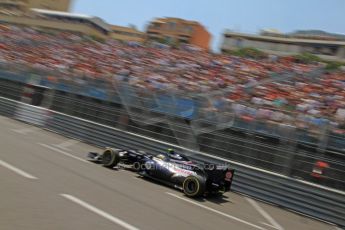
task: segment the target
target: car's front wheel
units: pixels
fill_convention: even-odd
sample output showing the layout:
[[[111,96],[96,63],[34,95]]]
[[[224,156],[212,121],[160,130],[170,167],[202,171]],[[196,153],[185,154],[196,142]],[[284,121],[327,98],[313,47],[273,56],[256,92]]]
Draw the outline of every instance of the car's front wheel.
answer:
[[[119,162],[120,160],[119,150],[114,149],[110,148],[106,148],[102,155],[102,164],[104,167],[111,168],[115,167]]]
[[[205,193],[205,189],[206,185],[205,186],[205,181],[202,177],[198,176],[189,176],[184,180],[183,185],[183,192],[189,197],[196,197],[201,196]]]

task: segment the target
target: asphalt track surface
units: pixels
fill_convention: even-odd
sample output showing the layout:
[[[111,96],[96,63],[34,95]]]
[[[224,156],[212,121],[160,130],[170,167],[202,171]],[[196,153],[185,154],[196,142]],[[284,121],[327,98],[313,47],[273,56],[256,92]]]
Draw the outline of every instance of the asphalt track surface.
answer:
[[[339,228],[329,224],[313,219],[231,192],[227,193],[224,198],[200,199],[190,199],[184,196],[181,192],[139,177],[135,173],[124,170],[110,170],[85,160],[86,153],[90,151],[102,151],[99,148],[44,130],[4,117],[0,116],[0,230],[52,230],[71,229],[96,230],[124,229],[133,230],[140,229],[144,230],[155,229],[159,230],[180,229],[205,229],[210,230],[221,229],[248,230],[252,229],[271,230],[278,229],[309,230],[335,230]]]

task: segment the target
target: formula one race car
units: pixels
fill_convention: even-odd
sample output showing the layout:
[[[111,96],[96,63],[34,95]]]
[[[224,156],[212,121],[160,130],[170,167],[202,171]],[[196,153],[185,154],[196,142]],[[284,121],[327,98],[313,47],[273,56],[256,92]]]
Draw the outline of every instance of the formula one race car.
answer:
[[[130,150],[125,150],[110,148],[106,148],[102,154],[90,152],[88,155],[89,160],[103,165],[104,167],[111,168],[122,166],[125,168],[134,170],[141,176],[152,179],[169,186],[182,190],[188,197],[195,197],[213,194],[222,194],[230,190],[231,185],[233,178],[234,170],[229,168],[227,165],[218,165],[207,163],[198,164],[189,160],[187,156],[175,153],[173,150],[169,149],[167,153],[159,154],[155,156],[142,151]]]

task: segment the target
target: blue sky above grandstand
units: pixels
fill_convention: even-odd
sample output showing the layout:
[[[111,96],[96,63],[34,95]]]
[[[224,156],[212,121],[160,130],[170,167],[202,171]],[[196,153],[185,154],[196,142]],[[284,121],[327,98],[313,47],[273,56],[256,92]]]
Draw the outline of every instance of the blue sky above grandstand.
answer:
[[[118,25],[127,26],[130,24],[136,25],[139,30],[144,30],[148,22],[155,17],[178,17],[201,22],[213,35],[212,47],[217,50],[220,45],[222,32],[227,29],[248,33],[256,33],[261,29],[277,29],[282,32],[290,32],[301,29],[318,29],[330,32],[345,34],[345,0],[235,0],[162,0],[100,0],[96,1],[92,0],[75,0],[72,8],[72,12],[83,13],[100,17],[110,23]]]

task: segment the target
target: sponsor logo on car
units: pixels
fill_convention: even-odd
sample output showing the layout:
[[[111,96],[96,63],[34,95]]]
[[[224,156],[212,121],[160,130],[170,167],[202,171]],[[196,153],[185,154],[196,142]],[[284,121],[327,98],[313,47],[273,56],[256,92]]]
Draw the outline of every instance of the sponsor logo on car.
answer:
[[[227,171],[229,172],[226,172],[225,176],[225,180],[227,181],[231,181],[233,175],[231,171]]]

